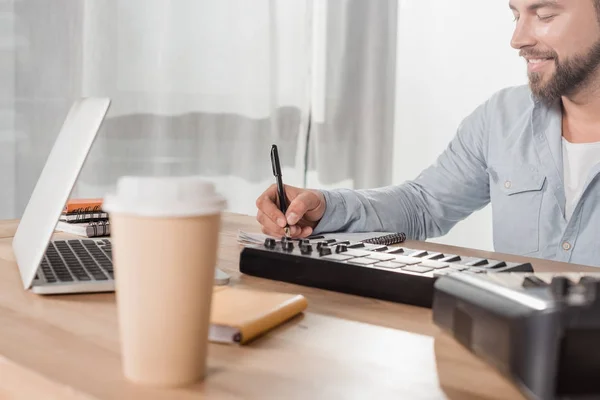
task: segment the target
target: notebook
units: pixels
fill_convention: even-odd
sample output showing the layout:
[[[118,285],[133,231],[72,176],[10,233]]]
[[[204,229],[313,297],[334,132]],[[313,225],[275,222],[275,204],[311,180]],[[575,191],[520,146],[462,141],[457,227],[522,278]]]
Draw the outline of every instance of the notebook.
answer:
[[[62,212],[55,229],[58,231],[73,234],[79,236],[91,238],[92,237],[106,236],[110,235],[110,225],[108,213],[102,211],[102,203],[103,199],[69,199]]]
[[[95,212],[93,211],[85,211],[77,213],[63,214],[61,215],[59,220],[70,223],[73,222],[73,223],[88,222],[102,220],[108,220],[108,213],[99,210]]]
[[[77,198],[73,199],[69,199],[63,210],[63,214],[66,214],[75,212],[79,212],[86,209],[99,209],[102,205],[103,199],[99,198]]]
[[[403,233],[389,232],[376,232],[356,233],[340,232],[338,233],[333,233],[321,234],[308,237],[308,239],[315,240],[324,239],[322,240],[335,239],[338,241],[344,241],[369,243],[373,244],[388,245],[403,243],[406,239],[406,235]],[[238,234],[238,243],[245,245],[252,245],[263,244],[267,238],[272,237],[267,235],[258,233],[249,233],[239,229]]]
[[[102,221],[84,222],[78,223],[74,222],[70,223],[63,221],[59,221],[56,227],[56,231],[67,233],[88,238],[106,236],[110,236],[110,221],[106,220],[107,221]]]
[[[286,293],[270,292],[238,288],[230,286],[214,287],[211,308],[211,321],[209,333],[209,338],[211,342],[230,344],[245,344],[252,340],[281,325],[295,316],[303,312],[307,307],[307,301],[304,296]]]

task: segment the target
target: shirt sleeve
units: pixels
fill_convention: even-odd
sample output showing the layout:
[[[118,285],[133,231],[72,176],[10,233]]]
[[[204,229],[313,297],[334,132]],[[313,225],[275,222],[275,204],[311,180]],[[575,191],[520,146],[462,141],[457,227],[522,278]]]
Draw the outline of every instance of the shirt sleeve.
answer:
[[[489,179],[487,171],[488,131],[486,124],[486,103],[478,107],[473,113],[463,120],[455,136],[444,151],[431,166],[424,170],[416,179],[397,185],[374,189],[353,190],[347,189],[323,190],[326,202],[326,210],[324,216],[315,229],[315,233],[347,231],[348,232],[404,232],[409,239],[423,240],[444,235],[459,222],[474,212],[486,206],[490,202]]]

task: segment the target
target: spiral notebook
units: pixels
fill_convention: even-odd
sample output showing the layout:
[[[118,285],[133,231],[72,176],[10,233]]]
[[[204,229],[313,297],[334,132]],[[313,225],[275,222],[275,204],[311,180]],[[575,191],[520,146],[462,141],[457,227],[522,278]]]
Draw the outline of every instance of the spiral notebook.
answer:
[[[313,240],[326,240],[333,239],[340,241],[360,242],[373,244],[388,245],[403,243],[406,239],[406,234],[399,232],[378,232],[356,233],[340,232],[338,233],[330,233],[315,235],[307,238]],[[238,243],[246,245],[250,245],[263,244],[267,238],[272,237],[267,235],[258,233],[250,233],[239,230],[238,233]]]
[[[76,222],[71,223],[63,221],[59,221],[56,226],[55,230],[61,232],[68,233],[79,236],[90,238],[95,237],[110,236],[110,222],[108,220],[104,221]]]
[[[78,213],[84,210],[88,210],[95,209],[95,210],[100,209],[103,203],[103,198],[73,198],[69,199],[63,210],[63,214]]]
[[[88,222],[103,221],[108,220],[108,214],[102,210],[100,205],[97,205],[92,207],[92,206],[83,208],[73,209],[67,212],[63,212],[60,217],[60,221],[80,223],[83,222]]]
[[[102,210],[102,199],[70,199],[65,206],[55,229],[58,231],[72,234],[84,237],[97,237],[110,235],[110,224],[108,214]]]

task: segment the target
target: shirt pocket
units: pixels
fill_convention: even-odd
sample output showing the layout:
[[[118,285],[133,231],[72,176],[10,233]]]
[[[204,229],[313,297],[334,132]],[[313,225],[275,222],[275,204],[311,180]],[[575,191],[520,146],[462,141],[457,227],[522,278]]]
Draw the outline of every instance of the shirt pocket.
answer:
[[[493,238],[495,251],[520,255],[533,253],[539,251],[539,237],[540,215],[546,179],[534,166],[522,164],[520,165],[499,165],[488,168],[490,179],[490,193],[493,221]]]

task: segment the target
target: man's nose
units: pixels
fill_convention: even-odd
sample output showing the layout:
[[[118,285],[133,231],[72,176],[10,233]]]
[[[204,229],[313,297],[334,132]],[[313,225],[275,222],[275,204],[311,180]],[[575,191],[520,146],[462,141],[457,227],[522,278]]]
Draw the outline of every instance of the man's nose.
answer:
[[[519,20],[515,28],[511,41],[511,46],[515,49],[519,50],[526,47],[531,47],[535,46],[536,42],[535,37],[532,33],[530,24],[525,20]]]

